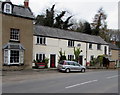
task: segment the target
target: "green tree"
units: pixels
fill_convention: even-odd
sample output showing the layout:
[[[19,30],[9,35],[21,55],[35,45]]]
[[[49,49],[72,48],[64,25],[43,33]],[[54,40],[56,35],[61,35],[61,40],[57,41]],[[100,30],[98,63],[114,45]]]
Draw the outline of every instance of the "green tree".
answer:
[[[107,42],[110,43],[110,38],[108,30],[100,30],[99,35],[99,36]]]
[[[92,34],[92,32],[91,28],[90,23],[86,21],[84,24],[83,29],[83,33],[90,34]]]
[[[91,23],[93,30],[93,34],[95,35],[99,35],[100,28],[101,29],[106,29],[107,27],[107,23],[106,22],[107,16],[104,11],[103,8],[100,8],[96,14],[95,15],[93,21],[92,25]]]
[[[44,24],[45,20],[45,16],[43,15],[38,15],[35,20],[35,24],[38,25],[46,25]]]
[[[78,32],[85,33],[86,34],[90,34],[91,35],[92,34],[92,30],[89,22],[85,21],[79,21],[77,24],[74,20],[73,22],[74,24],[71,29],[72,30]]]
[[[50,10],[47,9],[46,12],[45,22],[45,26],[48,26],[53,27],[54,23],[54,9],[55,5],[54,4]]]
[[[76,32],[80,32],[83,33],[84,25],[84,21],[79,21],[78,23],[74,21],[73,23],[75,24],[72,26],[72,30]]]
[[[64,22],[62,19],[65,15],[66,11],[62,11],[60,14],[55,17],[55,10],[54,12],[55,5],[53,5],[51,9],[46,9],[46,14],[44,15],[38,15],[35,20],[35,24],[46,26],[59,28],[62,29],[67,29],[74,24],[70,23],[70,18],[71,20],[72,16],[69,16]]]
[[[69,28],[69,27],[73,25],[71,22],[69,25],[69,20],[70,20],[72,16],[68,17],[64,22],[62,19],[64,16],[66,12],[67,11],[63,11],[58,15],[57,16],[55,19],[57,21],[55,22],[54,27],[62,29],[66,29],[65,30]]]
[[[54,21],[54,9],[55,5],[54,4],[50,10],[48,9],[46,9],[46,14],[44,15],[38,15],[35,20],[35,24],[40,25],[53,27]]]
[[[101,68],[102,66],[103,68],[103,57],[105,57],[105,55],[99,55],[97,58],[98,62]]]
[[[74,46],[74,50],[75,60],[77,63],[79,60],[80,53],[83,52],[79,49],[81,48],[75,48]]]
[[[69,25],[69,20],[73,17],[71,16],[67,18],[63,23],[63,29],[65,29],[65,30],[69,28],[69,27],[73,25],[71,22]]]
[[[55,16],[56,23],[55,21],[54,27],[62,29],[63,27],[63,22],[62,17],[65,15],[66,11],[62,11],[59,15],[58,14],[56,18]]]
[[[59,52],[59,61],[64,60],[66,60],[65,50],[63,53],[62,48]]]

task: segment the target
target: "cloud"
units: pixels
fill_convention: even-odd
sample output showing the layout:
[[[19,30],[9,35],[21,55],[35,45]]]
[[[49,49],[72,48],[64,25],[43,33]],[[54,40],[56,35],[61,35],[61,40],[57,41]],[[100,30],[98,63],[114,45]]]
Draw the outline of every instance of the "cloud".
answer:
[[[116,6],[113,7],[112,5],[111,8],[112,6],[111,11],[109,11],[107,20],[108,24],[108,28],[113,29],[118,29],[118,7]],[[116,5],[117,5],[117,4],[116,3]]]

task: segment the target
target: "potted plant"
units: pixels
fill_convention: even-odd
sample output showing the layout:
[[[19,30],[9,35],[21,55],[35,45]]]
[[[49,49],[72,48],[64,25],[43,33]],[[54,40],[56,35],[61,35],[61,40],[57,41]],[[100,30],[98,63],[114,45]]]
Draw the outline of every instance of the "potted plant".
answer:
[[[37,60],[34,59],[32,63],[32,67],[34,68],[38,68],[37,64]]]
[[[49,68],[48,67],[49,58],[45,58],[44,60],[45,66],[45,68]]]
[[[37,64],[38,66],[38,68],[45,68],[45,64],[44,60],[38,60]]]

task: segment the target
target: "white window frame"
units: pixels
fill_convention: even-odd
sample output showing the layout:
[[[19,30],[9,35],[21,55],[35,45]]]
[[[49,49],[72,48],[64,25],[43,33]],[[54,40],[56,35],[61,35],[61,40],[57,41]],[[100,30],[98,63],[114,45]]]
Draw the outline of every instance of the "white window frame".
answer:
[[[101,50],[101,44],[97,44],[97,50]],[[99,46],[100,46],[100,47]],[[99,48],[98,48],[99,47]]]
[[[35,56],[35,60],[37,60],[37,54],[39,55],[39,59],[40,57],[41,54],[42,56],[42,57],[40,61],[42,62],[45,58],[45,53],[40,53],[36,53]]]
[[[24,51],[22,50],[19,51],[20,63],[22,63],[23,65],[24,61]]]
[[[20,64],[24,64],[24,50],[20,50],[12,49],[10,50],[6,49],[4,51],[4,64],[9,65]],[[11,64],[10,60],[11,56],[11,50],[16,51],[19,51],[19,62],[14,63],[13,61]],[[7,52],[7,53],[6,54],[6,52]]]
[[[9,54],[8,50],[4,50],[4,64],[10,63],[9,62]]]
[[[18,50],[10,50],[10,59],[12,56],[11,55],[11,51],[15,51],[19,52],[19,56],[15,56],[13,57],[18,57],[19,59],[17,62],[11,62],[11,58],[10,60],[10,64],[19,64],[20,63],[20,51]]]
[[[12,13],[12,5],[8,3],[7,2],[4,6],[4,12],[10,14]]]
[[[93,48],[93,44],[91,43],[89,43],[89,49],[92,49]]]
[[[71,40],[68,40],[68,47],[74,47],[75,43],[74,45],[75,41]]]
[[[45,45],[46,45],[46,37],[38,36],[36,38],[36,44]]]
[[[72,61],[74,58],[74,55],[68,55],[68,60]],[[72,58],[73,56],[73,59]]]
[[[19,41],[20,39],[20,33],[19,35],[20,31],[19,29],[15,29],[11,28],[10,31],[10,40],[13,41]]]

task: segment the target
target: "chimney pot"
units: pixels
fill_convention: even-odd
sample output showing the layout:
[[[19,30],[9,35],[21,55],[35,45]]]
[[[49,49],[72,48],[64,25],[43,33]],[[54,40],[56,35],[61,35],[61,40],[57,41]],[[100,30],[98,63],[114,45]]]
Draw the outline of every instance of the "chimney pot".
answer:
[[[25,0],[24,3],[24,7],[28,8],[29,6],[29,0]]]

